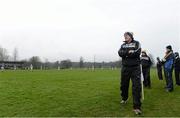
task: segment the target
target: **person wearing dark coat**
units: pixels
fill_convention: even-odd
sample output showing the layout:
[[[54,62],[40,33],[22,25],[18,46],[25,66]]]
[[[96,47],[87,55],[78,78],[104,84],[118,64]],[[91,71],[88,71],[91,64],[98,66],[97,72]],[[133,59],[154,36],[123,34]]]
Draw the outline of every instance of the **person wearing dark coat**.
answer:
[[[157,68],[157,72],[159,80],[163,80],[162,69],[163,65],[162,62],[161,62],[159,57],[157,57],[157,62],[156,66]]]
[[[140,62],[141,46],[139,42],[135,40],[134,39],[133,34],[129,32],[126,32],[124,35],[125,39],[124,43],[121,46],[118,52],[119,55],[122,59],[121,77],[121,93],[122,99],[121,104],[125,104],[126,103],[128,99],[128,95],[129,87],[130,80],[132,80],[132,84],[133,102],[133,106],[135,114],[141,114],[141,73]]]
[[[151,88],[150,72],[150,67],[151,69],[152,62],[150,58],[147,54],[146,51],[142,51],[141,58],[141,62],[143,75],[144,77],[144,82],[143,83],[145,87]]]
[[[174,68],[175,75],[176,81],[176,85],[180,86],[180,59],[179,54],[180,53],[176,52],[173,54],[175,55]]]

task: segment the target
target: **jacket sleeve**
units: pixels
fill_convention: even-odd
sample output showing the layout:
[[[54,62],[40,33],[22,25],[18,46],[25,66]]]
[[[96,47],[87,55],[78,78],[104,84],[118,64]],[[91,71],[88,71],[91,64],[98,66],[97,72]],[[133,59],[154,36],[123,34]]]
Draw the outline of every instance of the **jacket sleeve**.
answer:
[[[122,58],[127,56],[127,52],[129,52],[121,46],[121,47],[118,52],[119,56],[122,57]]]
[[[141,46],[139,42],[138,43],[137,41],[136,46],[132,53],[128,53],[128,55],[127,56],[131,58],[136,58],[140,56],[141,52]]]

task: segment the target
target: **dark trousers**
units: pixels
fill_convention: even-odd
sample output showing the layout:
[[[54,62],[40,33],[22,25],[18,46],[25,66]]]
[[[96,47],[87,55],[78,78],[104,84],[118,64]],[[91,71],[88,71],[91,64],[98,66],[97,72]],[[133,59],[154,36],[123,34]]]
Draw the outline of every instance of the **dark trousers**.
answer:
[[[141,105],[141,73],[140,66],[130,67],[124,67],[123,65],[121,72],[121,95],[123,100],[127,100],[128,98],[128,94],[129,86],[130,78],[132,82],[132,86],[133,102],[133,106],[136,110],[137,108],[140,109]]]
[[[180,69],[175,69],[175,73],[176,83],[178,85],[180,85]]]
[[[159,80],[163,80],[162,69],[162,67],[157,67],[157,71]]]
[[[169,70],[165,69],[165,73],[166,83],[166,88],[171,91],[173,90],[173,83],[172,74],[172,70]]]
[[[150,67],[145,67],[147,68],[142,68],[144,80],[144,82],[143,82],[145,87],[151,87],[150,73]]]

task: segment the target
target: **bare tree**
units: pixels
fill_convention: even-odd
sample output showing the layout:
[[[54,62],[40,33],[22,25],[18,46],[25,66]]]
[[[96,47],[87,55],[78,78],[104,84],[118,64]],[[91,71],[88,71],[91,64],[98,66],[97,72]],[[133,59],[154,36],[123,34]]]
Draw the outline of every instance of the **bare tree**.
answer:
[[[0,61],[8,61],[9,57],[8,52],[5,48],[0,47]]]
[[[67,59],[68,60],[62,60],[60,64],[62,69],[67,69],[72,67],[72,63],[71,60]]]
[[[84,64],[84,60],[83,57],[80,57],[79,67],[82,68],[83,68]]]
[[[13,54],[13,61],[17,61],[18,59],[18,50],[19,49],[15,48]]]
[[[29,59],[30,64],[32,64],[34,68],[35,69],[40,69],[41,63],[40,57],[38,56],[34,56]]]
[[[50,67],[50,63],[48,59],[46,57],[45,59],[45,64],[44,62],[45,68],[45,69],[49,69]]]

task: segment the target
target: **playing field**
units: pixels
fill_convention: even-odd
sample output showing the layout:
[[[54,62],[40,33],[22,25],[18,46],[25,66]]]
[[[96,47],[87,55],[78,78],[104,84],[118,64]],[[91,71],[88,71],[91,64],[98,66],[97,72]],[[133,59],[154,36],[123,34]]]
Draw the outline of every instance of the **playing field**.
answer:
[[[130,93],[130,98],[127,105],[120,105],[119,76],[119,70],[96,70],[95,72],[88,70],[59,70],[61,71],[53,70],[43,71],[10,71],[0,72],[0,116],[27,116],[31,117],[32,116],[36,117],[41,116],[80,116],[84,117],[91,116],[93,117],[98,116],[124,116],[126,117],[131,116],[135,116],[132,110],[132,96]],[[165,83],[164,81],[158,81],[155,70],[152,70],[151,79],[152,77],[152,89],[145,89],[145,99],[143,102],[143,112],[142,116],[180,116],[180,87],[175,86],[175,91],[171,93],[167,93],[164,89]],[[131,94],[131,88],[130,91]]]

